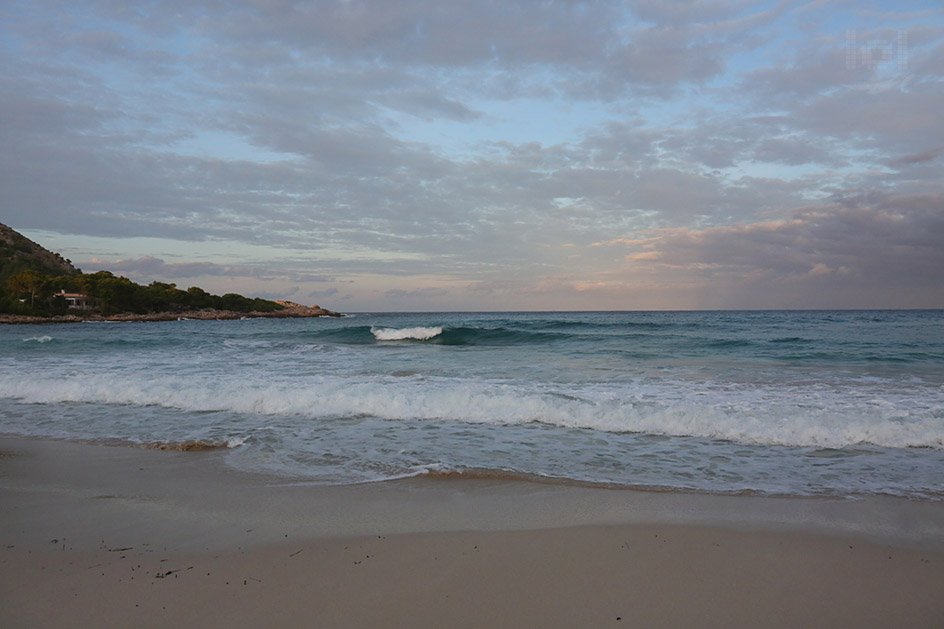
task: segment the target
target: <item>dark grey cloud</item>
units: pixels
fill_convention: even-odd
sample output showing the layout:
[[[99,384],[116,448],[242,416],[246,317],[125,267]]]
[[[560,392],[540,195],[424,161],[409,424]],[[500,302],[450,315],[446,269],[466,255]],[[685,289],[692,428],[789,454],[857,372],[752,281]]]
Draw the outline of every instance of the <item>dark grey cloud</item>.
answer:
[[[615,5],[606,2],[560,3],[501,2],[464,0],[447,4],[430,0],[409,0],[398,3],[331,0],[320,2],[282,2],[246,4],[239,10],[228,12],[219,23],[220,32],[230,39],[238,41],[259,41],[317,50],[341,58],[376,58],[386,62],[417,63],[453,66],[487,62],[497,58],[511,62],[558,62],[599,54],[612,17],[619,12]]]
[[[915,153],[901,156],[893,159],[888,162],[889,166],[909,166],[915,164],[920,164],[930,162],[935,160],[944,153],[944,146],[931,149]]]

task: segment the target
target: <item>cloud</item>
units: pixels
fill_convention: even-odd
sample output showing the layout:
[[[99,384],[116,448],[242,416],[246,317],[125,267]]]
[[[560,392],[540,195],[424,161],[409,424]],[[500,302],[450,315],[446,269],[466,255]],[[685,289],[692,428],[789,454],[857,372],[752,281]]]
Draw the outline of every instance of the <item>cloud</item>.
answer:
[[[883,302],[882,291],[894,292],[895,299],[907,295],[916,303],[937,303],[944,295],[944,288],[937,279],[935,269],[944,268],[944,250],[938,245],[944,237],[943,195],[895,196],[878,195],[871,198],[850,198],[828,206],[797,208],[787,220],[736,224],[698,229],[681,227],[653,231],[648,237],[613,241],[613,245],[628,246],[634,251],[626,255],[631,269],[640,264],[670,275],[698,277],[701,282],[727,281],[732,274],[739,274],[753,292],[761,283],[774,288],[803,282],[808,298],[851,307],[877,299]],[[810,284],[825,278],[832,279],[823,285]]]
[[[464,299],[463,287],[514,287],[509,294],[546,296],[550,304],[570,290],[618,302],[616,294],[648,284],[624,276],[631,270],[693,292],[691,301],[674,296],[671,304],[699,304],[698,277],[739,287],[743,276],[787,278],[804,286],[871,275],[904,287],[901,277],[927,273],[929,254],[903,247],[888,264],[869,266],[855,243],[892,255],[874,230],[897,230],[916,221],[929,230],[934,221],[906,204],[943,195],[941,170],[944,24],[938,11],[851,12],[829,3],[714,1],[662,2],[410,0],[393,3],[362,0],[122,3],[86,0],[62,17],[55,3],[17,4],[0,26],[0,196],[5,222],[19,229],[44,230],[81,239],[109,238],[109,268],[141,278],[211,278],[223,285],[251,282],[260,290],[328,291],[350,281],[351,299],[421,299],[432,308]],[[131,237],[164,241],[144,251],[121,249]],[[221,257],[198,257],[203,244],[231,243]],[[641,242],[618,255],[616,248],[592,246],[621,239]],[[247,249],[267,251],[270,260],[248,255]],[[906,217],[885,225],[879,213]]]
[[[933,161],[944,152],[944,146],[919,152],[902,156],[889,161],[888,165],[893,167],[902,166],[907,166],[915,164],[920,164]]]
[[[316,291],[311,291],[307,293],[307,297],[313,299],[318,299],[332,297],[336,296],[340,293],[339,289],[333,287],[328,289]]]
[[[479,2],[464,0],[445,5],[427,0],[407,0],[395,3],[336,0],[320,2],[287,2],[259,4],[226,14],[220,25],[220,32],[231,40],[245,42],[265,42],[318,51],[339,59],[368,57],[394,63],[460,66],[488,62],[495,58],[518,62],[543,62],[573,59],[597,53],[602,45],[600,35],[611,29],[608,21],[616,13],[606,2],[575,3]]]
[[[757,4],[748,0],[682,0],[678,2],[668,3],[657,0],[636,0],[632,5],[633,12],[642,19],[660,24],[680,25],[685,24],[715,22],[731,18],[737,14],[747,10],[752,10]]]
[[[162,259],[150,256],[140,258],[109,261],[95,258],[84,264],[84,268],[105,270],[119,274],[126,274],[133,278],[167,278],[176,280],[180,279],[213,276],[220,276],[250,278],[266,281],[283,278],[309,283],[334,282],[334,278],[267,268],[263,266],[243,265],[222,265],[211,262],[187,262],[167,263]]]
[[[848,63],[847,54],[842,41],[834,40],[798,50],[793,58],[775,66],[761,67],[744,74],[742,88],[750,91],[771,106],[788,106],[797,99],[804,99],[821,95],[826,91],[845,86],[860,84],[875,76],[876,68],[869,64]]]
[[[425,299],[444,296],[450,292],[446,289],[438,287],[427,287],[408,291],[400,289],[393,289],[384,291],[384,296],[391,298]]]

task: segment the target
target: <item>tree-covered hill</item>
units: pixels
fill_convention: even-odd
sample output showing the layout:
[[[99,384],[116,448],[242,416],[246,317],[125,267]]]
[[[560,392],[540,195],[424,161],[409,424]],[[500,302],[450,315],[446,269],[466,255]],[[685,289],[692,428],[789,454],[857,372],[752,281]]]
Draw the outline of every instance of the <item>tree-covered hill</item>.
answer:
[[[80,293],[90,298],[92,309],[73,314],[112,315],[122,313],[143,314],[161,312],[180,312],[208,309],[242,312],[269,313],[283,310],[284,306],[272,301],[256,298],[249,298],[233,293],[217,296],[195,286],[183,291],[171,283],[155,282],[145,286],[106,271],[86,274],[77,269],[59,254],[49,251],[5,225],[0,224],[0,313],[44,317],[70,313],[69,303],[59,292]]]
[[[70,260],[65,259],[57,253],[51,252],[0,222],[0,285],[5,285],[9,278],[19,272],[26,270],[34,270],[47,275],[75,275],[81,272],[72,265]]]

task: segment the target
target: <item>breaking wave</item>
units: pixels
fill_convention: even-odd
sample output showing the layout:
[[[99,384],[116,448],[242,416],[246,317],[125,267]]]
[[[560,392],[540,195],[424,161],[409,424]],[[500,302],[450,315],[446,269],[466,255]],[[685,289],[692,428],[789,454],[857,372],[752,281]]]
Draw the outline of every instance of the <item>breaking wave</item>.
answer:
[[[417,341],[431,344],[456,346],[467,345],[496,346],[523,345],[543,345],[547,343],[572,339],[574,335],[556,331],[546,331],[490,327],[462,326],[455,327],[433,326],[422,326],[397,328],[372,326],[353,326],[338,329],[322,330],[304,333],[300,338],[315,341],[358,345],[394,341]]]
[[[393,328],[381,328],[371,327],[370,331],[376,339],[383,341],[405,340],[410,339],[423,340],[427,340],[442,334],[443,330],[441,327],[415,327],[399,329]]]
[[[53,340],[53,337],[47,335],[43,335],[45,336],[31,337],[22,340],[26,342],[47,343]]]
[[[937,392],[874,390],[858,392],[843,389],[760,387],[709,389],[677,380],[655,384],[623,384],[556,387],[447,378],[345,377],[323,376],[306,380],[301,387],[282,382],[255,386],[239,380],[208,381],[201,378],[99,375],[75,375],[64,379],[8,378],[0,382],[0,397],[33,404],[85,403],[171,408],[200,413],[221,413],[310,418],[369,417],[392,421],[432,420],[472,424],[519,425],[534,423],[569,429],[715,439],[753,445],[840,447],[862,444],[901,448],[916,447],[944,449],[944,410]]]

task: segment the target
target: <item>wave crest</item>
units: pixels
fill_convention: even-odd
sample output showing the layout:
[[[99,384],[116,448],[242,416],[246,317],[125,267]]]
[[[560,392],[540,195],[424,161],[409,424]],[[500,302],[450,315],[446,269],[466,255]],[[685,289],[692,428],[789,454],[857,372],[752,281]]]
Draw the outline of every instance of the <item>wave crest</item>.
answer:
[[[415,339],[416,340],[427,340],[442,334],[442,327],[415,327],[398,329],[396,328],[381,328],[371,327],[371,332],[377,340],[385,341]]]
[[[46,335],[43,336],[31,337],[22,340],[25,342],[29,342],[46,343],[52,341],[53,337]]]

